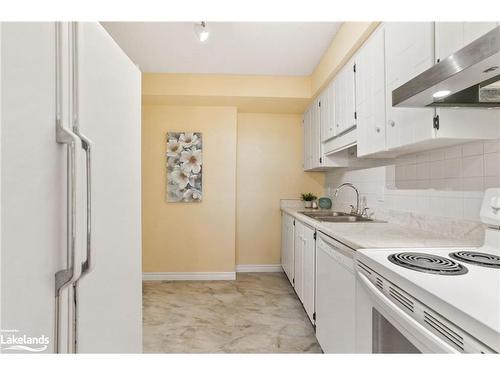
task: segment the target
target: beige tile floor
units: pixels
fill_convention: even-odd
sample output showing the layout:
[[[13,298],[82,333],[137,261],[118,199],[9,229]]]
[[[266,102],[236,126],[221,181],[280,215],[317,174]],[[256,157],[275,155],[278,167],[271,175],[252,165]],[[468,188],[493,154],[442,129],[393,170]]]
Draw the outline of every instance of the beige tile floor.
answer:
[[[149,281],[143,283],[144,294],[143,299],[143,348],[145,353],[321,353],[321,349],[315,337],[314,329],[286,277],[283,273],[243,273],[238,275],[236,281]]]

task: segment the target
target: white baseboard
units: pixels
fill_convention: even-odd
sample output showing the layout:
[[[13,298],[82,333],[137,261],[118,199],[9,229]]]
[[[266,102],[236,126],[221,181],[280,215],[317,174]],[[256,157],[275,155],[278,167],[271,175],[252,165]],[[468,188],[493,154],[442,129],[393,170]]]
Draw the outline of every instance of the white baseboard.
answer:
[[[242,272],[240,273],[249,272],[283,272],[282,266],[279,264],[249,264],[245,265],[237,265],[236,268],[236,272]]]
[[[163,280],[167,281],[178,280],[184,281],[207,280],[236,280],[236,272],[143,272],[143,281],[159,281]]]

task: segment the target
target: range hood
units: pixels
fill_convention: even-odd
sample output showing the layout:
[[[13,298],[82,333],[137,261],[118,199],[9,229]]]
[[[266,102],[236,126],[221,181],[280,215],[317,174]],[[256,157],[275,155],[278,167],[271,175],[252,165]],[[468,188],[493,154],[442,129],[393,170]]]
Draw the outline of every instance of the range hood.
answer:
[[[500,25],[489,32],[441,61],[393,91],[392,96],[392,102],[394,107],[484,107],[489,108],[500,107]]]

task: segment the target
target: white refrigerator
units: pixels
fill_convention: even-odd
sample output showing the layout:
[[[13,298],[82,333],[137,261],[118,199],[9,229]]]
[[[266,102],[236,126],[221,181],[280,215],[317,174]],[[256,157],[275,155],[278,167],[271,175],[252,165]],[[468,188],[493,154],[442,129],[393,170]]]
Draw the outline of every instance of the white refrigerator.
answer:
[[[55,353],[136,353],[142,351],[141,219],[141,73],[99,23],[48,22],[44,23],[0,23],[0,100],[1,224],[0,283],[0,352],[5,353],[30,352]]]

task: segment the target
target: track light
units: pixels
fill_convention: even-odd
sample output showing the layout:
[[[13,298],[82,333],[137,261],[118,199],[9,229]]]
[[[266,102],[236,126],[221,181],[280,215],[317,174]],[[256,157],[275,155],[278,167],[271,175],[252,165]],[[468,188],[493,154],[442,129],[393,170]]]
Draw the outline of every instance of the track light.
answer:
[[[200,42],[205,42],[209,37],[209,31],[206,25],[206,22],[202,21],[203,22],[197,23],[194,26],[195,35],[196,34]]]

